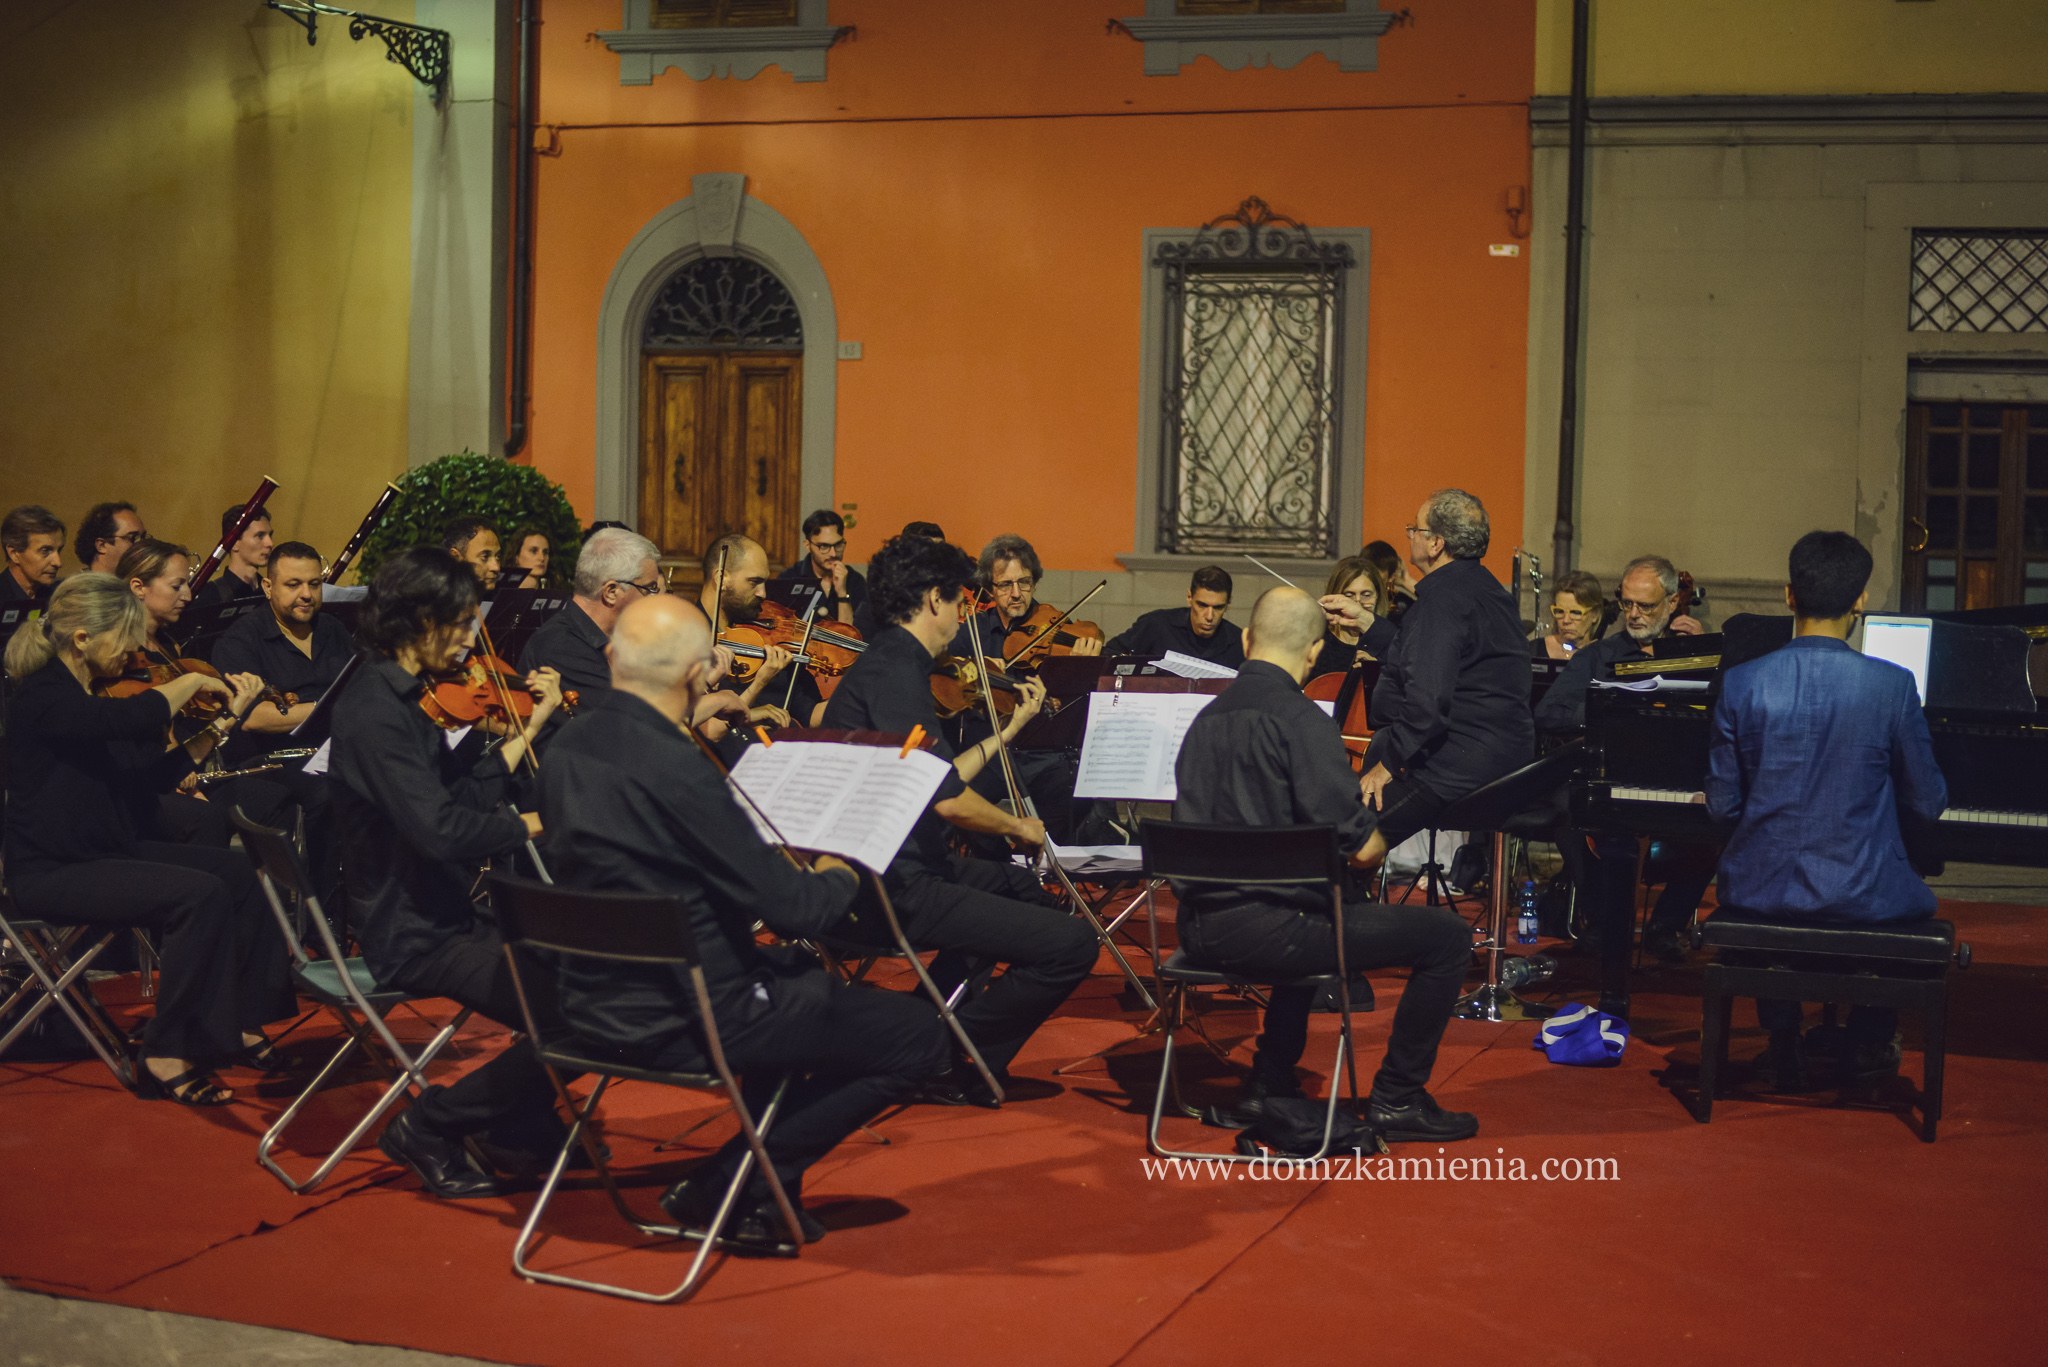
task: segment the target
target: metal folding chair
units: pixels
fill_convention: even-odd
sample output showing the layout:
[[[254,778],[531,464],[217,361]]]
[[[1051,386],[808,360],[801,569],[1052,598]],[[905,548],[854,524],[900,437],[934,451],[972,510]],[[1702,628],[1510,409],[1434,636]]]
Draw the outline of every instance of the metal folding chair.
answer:
[[[1160,1156],[1242,1163],[1256,1161],[1255,1156],[1168,1149],[1159,1138],[1168,1091],[1180,1098],[1174,1063],[1177,1030],[1187,1025],[1186,1008],[1190,988],[1210,985],[1244,991],[1262,986],[1318,989],[1334,983],[1340,1008],[1340,1021],[1321,1144],[1305,1161],[1328,1154],[1339,1104],[1338,1075],[1343,1073],[1354,1105],[1358,1100],[1344,936],[1343,890],[1346,867],[1331,826],[1247,827],[1147,820],[1140,823],[1139,836],[1148,888],[1158,880],[1170,880],[1180,887],[1245,892],[1260,888],[1326,888],[1330,897],[1336,965],[1335,972],[1284,978],[1197,967],[1180,948],[1161,961],[1156,907],[1150,909],[1152,948],[1163,990],[1162,1017],[1164,1040],[1160,1072],[1147,1135],[1149,1151]]]
[[[766,1153],[763,1142],[788,1086],[783,1078],[757,1123],[727,1062],[685,904],[678,897],[564,889],[498,873],[488,880],[525,1025],[572,1124],[516,1240],[512,1260],[516,1273],[527,1280],[587,1290],[648,1303],[671,1304],[693,1295],[731,1212],[757,1164],[778,1207],[793,1247],[804,1241],[796,1213]],[[611,1084],[623,1078],[723,1094],[748,1145],[706,1231],[644,1220],[627,1205],[613,1177],[605,1150],[588,1133]],[[684,973],[690,986],[702,1049],[712,1071],[677,1071],[630,1065],[558,1027],[544,1031],[534,1013],[519,950],[621,965],[666,965]],[[620,1218],[645,1235],[700,1242],[682,1282],[669,1291],[649,1291],[534,1269],[527,1262],[539,1224],[579,1143],[585,1151]],[[564,1071],[598,1078],[586,1101],[577,1102],[561,1079]]]
[[[0,1025],[19,1010],[20,1014],[0,1037],[0,1057],[4,1055],[51,1005],[56,1005],[121,1084],[132,1090],[136,1082],[128,1042],[91,994],[85,975],[93,962],[112,941],[119,928],[58,925],[22,915],[4,892],[0,892],[0,945],[22,961],[30,975],[0,1003]]]
[[[386,1019],[394,1009],[419,998],[379,984],[361,958],[344,955],[287,832],[254,823],[238,807],[232,814],[246,848],[258,858],[260,883],[292,956],[292,976],[298,992],[330,1012],[347,1037],[259,1141],[258,1163],[296,1194],[317,1188],[401,1098],[426,1085],[425,1069],[469,1019],[471,1011],[464,1007],[434,1035],[415,1057],[396,1037]],[[277,1145],[308,1103],[325,1088],[359,1047],[392,1079],[373,1105],[308,1176],[295,1179],[272,1157]],[[302,907],[321,944],[322,956],[316,960],[307,952],[286,903],[289,898]]]

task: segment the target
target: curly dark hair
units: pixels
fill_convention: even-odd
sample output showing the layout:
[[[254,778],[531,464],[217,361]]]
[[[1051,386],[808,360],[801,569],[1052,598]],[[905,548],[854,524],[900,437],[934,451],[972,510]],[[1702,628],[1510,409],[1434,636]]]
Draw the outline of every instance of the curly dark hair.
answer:
[[[886,542],[870,559],[867,571],[870,606],[878,620],[894,625],[905,623],[915,614],[927,591],[936,588],[947,602],[958,598],[975,576],[976,564],[959,546],[918,535],[900,535]]]
[[[368,650],[388,658],[440,628],[462,621],[475,613],[479,600],[479,583],[469,566],[436,547],[413,547],[387,559],[380,566],[363,601],[357,624],[357,639]]]
[[[497,535],[496,529],[488,519],[474,515],[464,515],[454,519],[444,528],[442,546],[445,551],[458,555],[466,548],[470,541],[482,533],[487,532]]]
[[[115,535],[117,525],[116,516],[119,512],[137,512],[134,504],[124,501],[107,501],[95,505],[82,517],[73,545],[74,553],[80,564],[89,568],[93,564],[97,551],[97,541],[111,538]]]

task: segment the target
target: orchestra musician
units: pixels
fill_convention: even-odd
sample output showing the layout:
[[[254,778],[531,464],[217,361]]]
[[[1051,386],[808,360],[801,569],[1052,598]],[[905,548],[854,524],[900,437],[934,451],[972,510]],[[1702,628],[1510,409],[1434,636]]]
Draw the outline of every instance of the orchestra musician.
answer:
[[[564,687],[576,691],[582,700],[592,700],[611,686],[611,669],[606,654],[614,627],[624,608],[641,597],[662,594],[663,582],[658,570],[659,548],[649,539],[623,527],[597,530],[581,547],[572,581],[570,602],[532,634],[520,653],[518,668],[529,673],[544,667],[555,669]]]
[[[1603,637],[1607,629],[1605,595],[1599,580],[1584,570],[1572,570],[1558,577],[1553,583],[1549,610],[1554,630],[1531,638],[1531,655],[1541,658],[1568,660],[1578,650]]]
[[[944,529],[935,522],[916,519],[906,522],[899,535],[907,537],[913,536],[944,543],[947,539]],[[887,626],[886,622],[877,623],[871,607],[864,601],[855,611],[853,624],[863,639],[870,639]]]
[[[429,676],[454,668],[476,635],[479,580],[469,565],[439,549],[407,549],[382,563],[363,603],[357,634],[366,658],[333,708],[330,795],[352,899],[352,916],[365,962],[379,982],[419,996],[450,998],[501,1024],[518,1028],[520,1011],[499,932],[471,903],[471,885],[479,861],[509,856],[540,830],[537,817],[516,812],[507,800],[508,780],[561,698],[553,671],[539,669],[521,681],[535,698],[530,719],[474,764],[447,744],[444,732],[420,705]],[[429,1193],[447,1200],[493,1194],[501,1189],[461,1141],[482,1132],[540,1165],[566,1132],[553,1108],[553,1090],[531,1044],[522,1039],[450,1086],[430,1088],[384,1130],[379,1148],[418,1176]]]
[[[860,886],[849,865],[821,856],[805,872],[766,843],[685,729],[717,666],[706,619],[694,605],[666,595],[634,600],[619,615],[611,639],[612,687],[584,706],[552,743],[538,783],[550,865],[564,887],[672,894],[684,901],[696,938],[722,1045],[757,1119],[785,1074],[795,1075],[764,1142],[776,1173],[799,1212],[804,1171],[854,1130],[947,1065],[947,1036],[925,998],[852,985],[792,947],[763,948],[755,942],[756,921],[789,938],[816,936],[840,925]],[[709,1072],[688,980],[668,967],[597,966],[569,958],[559,975],[560,1011],[579,1036],[639,1066]],[[738,1136],[661,1198],[664,1208],[686,1228],[705,1228],[747,1147]],[[766,1185],[756,1176],[726,1236],[745,1246],[773,1250],[788,1240]],[[799,1213],[808,1243],[826,1232],[811,1215]]]
[[[11,895],[25,913],[64,925],[140,926],[160,932],[161,977],[154,1012],[142,1039],[138,1094],[190,1106],[221,1106],[234,1099],[213,1069],[241,1065],[269,1068],[278,1061],[260,1027],[295,1013],[283,942],[248,859],[223,847],[149,840],[135,826],[133,792],[169,793],[228,734],[256,701],[261,681],[245,675],[226,681],[190,672],[123,699],[94,695],[92,683],[119,675],[144,639],[146,611],[125,582],[90,571],[70,578],[54,591],[45,615],[12,636],[4,664],[16,686],[7,726],[8,794],[5,843]],[[161,741],[173,716],[202,694],[222,701],[221,716],[183,744],[166,749]]]
[[[1550,735],[1572,734],[1584,728],[1587,695],[1595,681],[1613,681],[1615,665],[1665,654],[1702,630],[1700,622],[1679,612],[1679,574],[1673,563],[1660,555],[1641,555],[1627,564],[1620,581],[1620,629],[1576,650],[1534,711],[1538,730]],[[1625,1018],[1629,1014],[1628,976],[1639,860],[1637,841],[1631,836],[1608,834],[1593,837],[1579,885],[1601,952],[1601,1009]],[[1644,950],[1666,963],[1682,962],[1686,954],[1679,938],[1713,878],[1716,848],[1705,844],[1659,841],[1653,851],[1654,875],[1663,885],[1644,936]]]
[[[1410,559],[1420,573],[1415,600],[1382,656],[1382,671],[1369,701],[1374,730],[1360,783],[1366,802],[1378,812],[1378,828],[1391,848],[1424,828],[1451,802],[1530,762],[1534,749],[1527,648],[1515,600],[1480,562],[1491,540],[1488,517],[1479,499],[1460,489],[1443,489],[1428,497],[1408,531]],[[1340,599],[1324,598],[1323,608],[1343,611],[1362,627],[1373,625],[1362,611]]]
[[[995,757],[997,738],[992,735],[958,752],[944,739],[931,690],[932,665],[958,632],[973,562],[957,546],[909,534],[888,541],[869,562],[870,605],[887,626],[874,636],[827,703],[822,722],[826,727],[932,737],[934,753],[954,763],[949,776],[884,877],[911,943],[940,952],[931,973],[943,993],[966,979],[975,985],[956,1014],[1000,1085],[1022,1044],[1093,969],[1099,942],[1083,922],[1051,907],[1035,880],[1014,864],[967,858],[949,849],[947,829],[997,836],[1029,848],[1043,845],[1046,829],[1037,818],[1010,814],[968,786]],[[928,1086],[926,1096],[948,1104],[993,1103],[978,1075],[962,1066],[949,1081]],[[1026,678],[1002,734],[1006,741],[1039,713],[1044,685]],[[998,962],[1008,966],[991,984],[986,978]]]
[[[262,596],[262,573],[269,560],[273,543],[272,522],[266,509],[260,509],[230,548],[218,574],[201,590],[210,602],[231,602],[237,599]],[[235,505],[221,513],[221,537],[226,538],[243,511],[243,505]]]
[[[1873,560],[1868,550],[1846,532],[1816,531],[1803,536],[1790,551],[1786,602],[1794,614],[1794,638],[1784,647],[1727,671],[1713,715],[1704,801],[1713,818],[1735,825],[1719,864],[1719,904],[1783,921],[1884,923],[1925,919],[1936,911],[1936,896],[1910,865],[1900,827],[1900,809],[1921,821],[1934,822],[1947,807],[1948,795],[1913,677],[1898,665],[1861,655],[1846,642],[1865,606]],[[1853,1007],[1835,1066],[1848,1075],[1885,1075],[1898,1067],[1897,1012],[1891,1008]],[[1758,1000],[1756,1014],[1772,1040],[1763,1061],[1784,1091],[1809,1087],[1801,1003]]]
[[[807,554],[774,576],[777,583],[807,585],[821,597],[818,611],[821,620],[833,620],[852,625],[865,604],[868,596],[866,577],[846,565],[847,539],[843,517],[831,509],[817,509],[801,523]]]
[[[1175,821],[1242,826],[1330,825],[1354,867],[1377,865],[1389,847],[1328,718],[1301,692],[1323,646],[1325,619],[1318,602],[1300,589],[1279,585],[1257,600],[1245,641],[1248,660],[1226,690],[1198,714],[1186,735],[1176,766]],[[1471,958],[1471,932],[1462,919],[1445,908],[1359,903],[1344,908],[1345,960],[1348,970],[1405,966],[1413,971],[1396,1011],[1385,1057],[1372,1085],[1366,1121],[1389,1141],[1448,1142],[1477,1134],[1475,1117],[1441,1109],[1425,1088]],[[1217,969],[1289,977],[1334,972],[1338,965],[1326,890],[1274,888],[1251,900],[1232,890],[1194,890],[1180,894],[1180,943],[1192,959]],[[1243,1126],[1253,1123],[1265,1098],[1302,1096],[1295,1068],[1305,1046],[1313,989],[1276,986],[1266,1012],[1249,1086],[1234,1115]]]
[[[144,522],[131,502],[112,501],[95,504],[82,518],[74,542],[74,552],[82,567],[92,572],[115,573],[122,557],[137,544],[148,537]]]
[[[1380,615],[1387,598],[1384,578],[1375,564],[1361,555],[1340,560],[1327,580],[1323,598],[1337,597],[1345,600],[1345,605],[1332,605],[1340,610],[1325,610],[1326,626],[1322,649],[1314,664],[1314,675],[1348,672],[1361,661],[1377,659],[1373,644],[1385,649],[1393,634],[1391,630],[1372,631],[1372,624],[1383,621],[1391,628],[1391,620]],[[1357,617],[1341,609],[1346,605],[1367,616],[1363,626]]]
[[[486,518],[466,514],[451,521],[444,530],[442,544],[448,553],[471,568],[484,592],[488,593],[496,588],[500,575],[501,548],[499,535]]]
[[[763,614],[770,568],[765,548],[742,533],[730,533],[714,541],[703,556],[699,607],[721,630],[758,621]],[[788,710],[763,699],[781,697],[784,690],[768,688],[793,662],[788,649],[769,644],[751,679],[737,693],[729,689],[708,693],[698,704],[699,715],[694,719],[700,726],[721,718],[777,726],[814,724],[824,698],[806,670],[799,672]],[[714,733],[723,724],[713,724]]]
[[[1377,539],[1363,546],[1357,556],[1369,561],[1379,570],[1385,592],[1382,597],[1386,608],[1380,615],[1397,622],[1415,601],[1415,586],[1399,553],[1386,541]]]
[[[24,505],[10,510],[0,522],[0,551],[5,551],[6,571],[0,574],[0,608],[24,605],[40,609],[47,603],[60,572],[65,526],[50,510],[37,505]]]
[[[508,563],[501,570],[501,578],[511,587],[538,589],[547,587],[551,552],[551,542],[546,532],[536,527],[528,526],[515,531],[508,544],[512,548]]]
[[[1142,614],[1131,626],[1106,644],[1104,654],[1140,654],[1153,661],[1172,651],[1235,669],[1244,660],[1241,628],[1225,619],[1232,593],[1232,577],[1220,567],[1211,565],[1197,569],[1192,575],[1185,608],[1164,608]]]

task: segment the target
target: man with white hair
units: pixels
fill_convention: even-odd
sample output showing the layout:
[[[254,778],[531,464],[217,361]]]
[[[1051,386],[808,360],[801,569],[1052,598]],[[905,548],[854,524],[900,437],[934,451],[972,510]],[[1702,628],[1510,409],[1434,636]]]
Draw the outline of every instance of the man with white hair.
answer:
[[[1539,730],[1549,733],[1574,731],[1584,725],[1587,692],[1595,681],[1613,681],[1617,664],[1663,655],[1684,654],[1691,650],[1684,638],[1702,634],[1702,624],[1691,615],[1678,612],[1680,575],[1670,560],[1658,555],[1640,555],[1625,567],[1619,585],[1619,629],[1577,651],[1547,692],[1534,713]]]
[[[615,527],[598,530],[582,545],[572,580],[572,602],[534,633],[520,655],[518,665],[523,674],[544,666],[556,668],[564,688],[575,690],[584,701],[611,687],[610,668],[605,655],[613,629],[624,608],[641,597],[661,594],[664,585],[657,571],[659,551],[654,542],[628,529]]]
[[[837,858],[819,857],[803,872],[765,842],[684,728],[717,669],[708,622],[697,607],[671,595],[630,602],[615,621],[611,639],[612,685],[562,728],[540,772],[539,797],[550,865],[561,886],[667,894],[682,898],[691,922],[725,1052],[757,1119],[786,1075],[794,1078],[764,1142],[778,1177],[799,1209],[804,1171],[853,1131],[947,1064],[950,1048],[936,1013],[921,998],[847,983],[792,947],[762,948],[753,937],[757,919],[790,939],[820,935],[842,924],[859,888],[855,873]],[[562,1017],[591,1044],[645,1067],[708,1071],[688,979],[668,966],[595,966],[566,961],[558,982]],[[706,1228],[747,1147],[737,1137],[662,1196],[663,1207],[685,1228]],[[732,1243],[762,1251],[793,1252],[766,1184],[757,1178],[742,1195],[726,1236]],[[800,1212],[806,1243],[824,1236],[824,1226]]]
[[[1369,868],[1387,853],[1374,811],[1365,804],[1336,726],[1301,690],[1323,645],[1325,618],[1316,598],[1287,585],[1269,590],[1258,600],[1244,642],[1247,660],[1227,690],[1199,713],[1186,735],[1176,765],[1175,821],[1257,827],[1328,824],[1352,865]],[[1344,918],[1346,966],[1353,970],[1407,966],[1413,972],[1396,1011],[1385,1057],[1372,1085],[1366,1121],[1390,1142],[1448,1142],[1476,1135],[1478,1122],[1469,1114],[1443,1111],[1424,1089],[1471,959],[1471,932],[1460,917],[1439,907],[1381,905],[1347,899]],[[1232,889],[1189,889],[1179,894],[1179,942],[1192,960],[1217,969],[1286,979],[1336,971],[1338,961],[1327,893],[1322,888],[1263,888],[1250,896]],[[1301,1096],[1295,1069],[1305,1047],[1313,989],[1281,986],[1272,990],[1247,1092],[1232,1114],[1241,1125],[1254,1123],[1266,1098]]]

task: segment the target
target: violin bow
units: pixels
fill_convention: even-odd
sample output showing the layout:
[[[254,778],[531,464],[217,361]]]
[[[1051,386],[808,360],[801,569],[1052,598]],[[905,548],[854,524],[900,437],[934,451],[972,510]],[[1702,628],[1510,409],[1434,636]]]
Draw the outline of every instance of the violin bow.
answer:
[[[1094,597],[1106,588],[1107,582],[1105,578],[1073,605],[1057,616],[1054,621],[1041,630],[1022,648],[1001,662],[1006,669],[1027,654],[1041,642],[1065,624]]]
[[[229,525],[220,542],[203,562],[188,583],[188,589],[195,597],[214,574],[233,546],[245,532],[249,524],[263,514],[268,499],[280,486],[272,477],[264,476],[254,493]]]
[[[515,709],[510,706],[511,690],[507,677],[497,667],[498,658],[486,624],[479,620],[478,626],[480,638],[484,647],[486,659],[491,662],[486,668],[490,678],[499,691],[509,717],[516,717]],[[531,776],[537,777],[539,769],[537,756],[529,740],[522,750],[522,759],[525,763]]]
[[[818,608],[823,599],[821,595],[813,595],[807,606],[803,617],[804,631],[795,653],[799,656],[806,656],[814,627]],[[799,666],[792,664],[782,707],[787,712],[793,700],[793,692]]]

